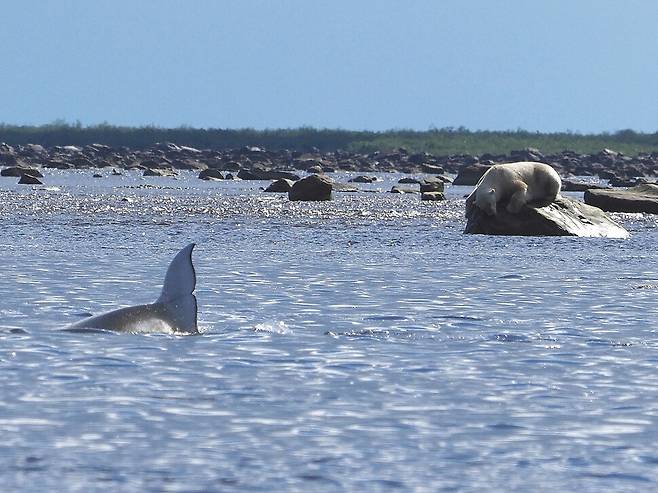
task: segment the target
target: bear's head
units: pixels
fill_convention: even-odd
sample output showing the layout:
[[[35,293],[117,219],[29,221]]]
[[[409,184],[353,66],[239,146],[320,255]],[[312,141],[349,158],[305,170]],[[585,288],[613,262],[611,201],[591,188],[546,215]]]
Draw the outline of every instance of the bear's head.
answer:
[[[495,189],[492,188],[487,191],[483,193],[478,193],[476,196],[475,205],[489,216],[493,216],[497,214],[496,204],[497,200]]]

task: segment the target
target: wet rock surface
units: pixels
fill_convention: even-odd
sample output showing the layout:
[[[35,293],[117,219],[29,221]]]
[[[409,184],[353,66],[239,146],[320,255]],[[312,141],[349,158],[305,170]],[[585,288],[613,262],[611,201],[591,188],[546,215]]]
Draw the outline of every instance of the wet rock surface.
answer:
[[[467,224],[464,233],[475,234],[524,236],[567,236],[590,237],[625,238],[629,236],[628,232],[612,220],[599,208],[559,195],[556,200],[549,204],[525,205],[518,214],[509,213],[502,204],[498,209],[498,214],[490,216],[483,212],[472,203],[466,205]]]
[[[641,212],[654,214],[658,214],[658,185],[652,184],[642,184],[626,189],[590,190],[585,191],[584,199],[586,203],[599,208],[605,211],[616,212]]]

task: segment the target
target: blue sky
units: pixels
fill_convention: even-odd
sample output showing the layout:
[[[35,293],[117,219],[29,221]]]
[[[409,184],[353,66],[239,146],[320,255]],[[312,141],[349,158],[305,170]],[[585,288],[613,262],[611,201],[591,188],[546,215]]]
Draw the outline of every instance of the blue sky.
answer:
[[[2,4],[3,26],[0,30],[0,122],[37,125],[61,119],[86,125],[107,122],[112,124],[236,128],[285,128],[303,126],[374,130],[463,126],[471,129],[600,132],[629,128],[646,132],[658,131],[658,0],[330,0],[57,0],[8,0]]]

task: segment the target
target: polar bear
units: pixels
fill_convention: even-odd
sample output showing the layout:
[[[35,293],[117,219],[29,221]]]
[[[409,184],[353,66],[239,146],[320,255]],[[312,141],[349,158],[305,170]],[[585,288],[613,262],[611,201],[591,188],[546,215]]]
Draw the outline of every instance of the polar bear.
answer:
[[[507,201],[506,210],[511,213],[518,213],[526,203],[537,202],[547,204],[553,202],[559,194],[561,187],[561,179],[555,170],[548,164],[536,162],[514,162],[494,165],[490,167],[480,179],[475,188],[467,199],[467,207],[472,207],[473,204],[489,215],[497,215],[497,203],[501,201]]]

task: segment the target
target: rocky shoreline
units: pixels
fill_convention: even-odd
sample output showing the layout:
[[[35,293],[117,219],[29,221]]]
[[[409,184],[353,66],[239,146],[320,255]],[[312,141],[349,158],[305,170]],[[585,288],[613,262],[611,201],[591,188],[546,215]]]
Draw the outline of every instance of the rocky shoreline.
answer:
[[[70,146],[57,146],[49,148],[34,144],[12,146],[2,143],[0,147],[0,175],[20,178],[18,184],[38,185],[42,183],[44,169],[77,170],[94,170],[94,176],[101,178],[100,169],[111,169],[111,174],[121,174],[125,170],[138,170],[145,176],[176,176],[180,170],[190,170],[198,173],[198,178],[205,180],[268,180],[272,184],[263,191],[287,193],[291,201],[309,201],[332,200],[332,192],[355,192],[361,190],[352,183],[370,183],[378,179],[366,173],[393,172],[416,176],[403,177],[389,192],[396,193],[420,193],[423,201],[445,201],[444,184],[474,186],[482,175],[494,164],[518,161],[542,162],[551,165],[563,179],[563,191],[585,191],[585,202],[609,212],[637,212],[658,213],[658,186],[654,185],[658,171],[658,153],[629,156],[607,149],[594,154],[579,154],[569,151],[548,155],[531,148],[512,152],[508,155],[461,155],[437,156],[426,153],[409,153],[405,149],[364,154],[341,151],[325,152],[269,151],[255,146],[229,150],[202,150],[170,143],[159,143],[147,149],[113,148],[99,143],[82,147]],[[621,236],[608,220],[576,203],[567,202],[555,210],[528,205],[525,220],[520,216],[490,218],[467,212],[469,223],[465,232],[492,234],[564,234],[582,236]],[[339,171],[361,173],[347,183],[336,182],[326,174]],[[579,182],[570,180],[571,176],[590,177],[609,182],[607,188],[585,180]],[[594,230],[587,225],[598,225]]]
[[[197,170],[202,179],[239,179],[274,180],[283,179],[298,180],[300,172],[318,174],[336,171],[367,172],[397,172],[409,174],[457,175],[453,184],[473,185],[491,164],[515,161],[535,161],[551,164],[563,178],[571,176],[592,176],[609,181],[612,186],[629,186],[654,181],[658,173],[658,152],[629,156],[607,149],[594,154],[580,154],[570,151],[547,155],[531,148],[512,152],[508,155],[456,155],[442,156],[425,153],[410,153],[404,149],[366,154],[342,151],[326,152],[270,151],[255,146],[229,150],[202,150],[170,143],[160,143],[146,149],[114,148],[101,144],[93,144],[82,147],[70,146],[56,146],[48,148],[35,144],[12,146],[0,142],[0,166],[4,176],[22,176],[28,168],[85,169],[112,168],[116,170],[137,169],[150,176],[172,176],[179,170]]]

